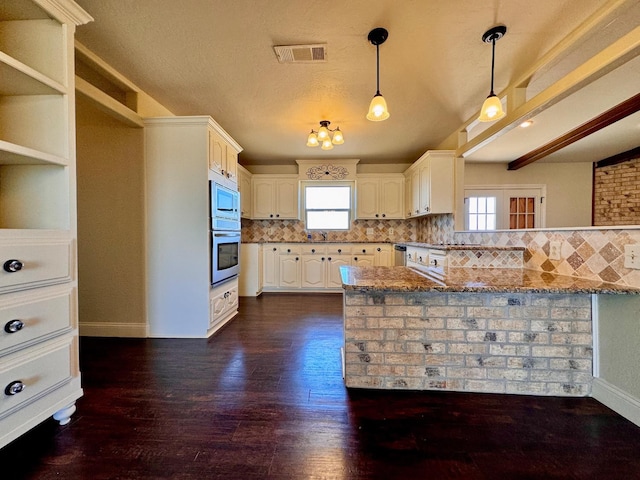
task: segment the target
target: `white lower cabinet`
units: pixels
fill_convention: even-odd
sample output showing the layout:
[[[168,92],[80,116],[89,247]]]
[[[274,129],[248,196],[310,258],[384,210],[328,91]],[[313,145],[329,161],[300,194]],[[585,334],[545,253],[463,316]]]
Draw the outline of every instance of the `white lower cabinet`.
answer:
[[[300,288],[301,274],[301,267],[299,246],[293,245],[284,245],[279,250],[279,259],[278,264],[279,272],[278,279],[279,277],[278,287],[287,289],[296,288]]]
[[[234,278],[222,284],[212,288],[210,294],[210,311],[209,334],[213,333],[225,324],[238,313],[238,279]]]
[[[340,267],[353,265],[362,266],[393,266],[393,247],[389,244],[314,243],[310,244],[263,244],[262,265],[262,285],[263,291],[297,291],[301,290],[334,292],[341,290],[342,286]],[[253,276],[258,269],[253,265],[246,266],[241,264],[241,279],[245,274]],[[253,296],[253,294],[245,293],[241,290],[241,296]]]

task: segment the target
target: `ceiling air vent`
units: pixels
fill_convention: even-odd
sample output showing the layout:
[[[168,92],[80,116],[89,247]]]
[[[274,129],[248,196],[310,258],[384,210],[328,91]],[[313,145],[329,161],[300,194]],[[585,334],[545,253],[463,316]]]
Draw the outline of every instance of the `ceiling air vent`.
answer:
[[[314,44],[310,45],[290,45],[274,46],[273,49],[280,63],[307,63],[326,62],[326,44]]]

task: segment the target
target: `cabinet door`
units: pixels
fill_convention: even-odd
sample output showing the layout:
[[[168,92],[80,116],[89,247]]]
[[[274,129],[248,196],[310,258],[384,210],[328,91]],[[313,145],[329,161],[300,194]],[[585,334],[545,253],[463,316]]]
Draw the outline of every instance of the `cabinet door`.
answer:
[[[452,154],[447,156],[431,158],[430,163],[430,213],[452,213],[454,210],[454,159]]]
[[[293,254],[291,255],[279,256],[279,287],[292,288],[300,288],[300,256]]]
[[[226,148],[226,152],[225,171],[222,173],[233,182],[237,184],[238,178],[238,168],[237,170],[238,162],[238,154],[234,149],[227,145]]]
[[[211,301],[212,309],[211,319],[214,323],[225,311],[227,307],[227,303],[226,292],[222,292],[217,294],[213,297]]]
[[[276,187],[276,218],[285,219],[298,219],[298,179],[278,179]]]
[[[421,192],[420,173],[419,169],[415,169],[411,174],[411,211],[414,216],[420,214],[420,196]]]
[[[430,175],[430,162],[425,160],[419,168],[419,213],[423,214],[426,213],[430,213],[430,201],[431,197],[430,186],[431,182]]]
[[[274,179],[258,179],[254,176],[252,179],[252,218],[257,219],[264,219],[275,218],[275,183]]]
[[[225,168],[226,160],[226,145],[220,137],[213,131],[209,130],[208,134],[209,140],[209,168],[210,170],[222,175]]]
[[[362,219],[369,219],[380,218],[379,197],[379,187],[380,183],[378,178],[359,178],[357,181],[356,191],[357,195],[357,218]]]
[[[354,256],[352,261],[352,265],[357,266],[374,266],[374,255],[370,254],[363,254],[361,255],[356,255]]]
[[[393,266],[394,261],[393,254],[393,250],[391,245],[381,245],[375,248],[374,259],[374,266]]]
[[[412,208],[412,177],[409,175],[405,177],[405,218],[408,218],[414,215]]]
[[[263,287],[277,287],[279,283],[278,269],[279,263],[278,258],[277,247],[269,245],[265,245],[263,252]]]
[[[403,178],[383,178],[380,180],[379,191],[379,209],[382,218],[391,219],[399,219],[404,218],[404,208],[403,201],[404,194],[403,190],[404,182]]]
[[[302,275],[301,286],[304,288],[325,288],[325,270],[326,257],[323,255],[302,255]]]
[[[350,258],[346,256],[333,256],[329,255],[327,259],[327,266],[328,270],[327,275],[327,287],[332,288],[338,288],[342,287],[342,281],[340,273],[340,266],[350,266]]]
[[[238,179],[238,189],[240,193],[241,211],[241,218],[251,218],[251,200],[252,196],[251,185],[251,176],[239,170]]]

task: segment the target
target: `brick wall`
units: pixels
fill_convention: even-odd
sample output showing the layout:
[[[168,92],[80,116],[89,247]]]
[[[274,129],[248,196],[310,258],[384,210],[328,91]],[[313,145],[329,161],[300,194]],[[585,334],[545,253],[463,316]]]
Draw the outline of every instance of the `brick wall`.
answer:
[[[345,291],[345,382],[348,387],[432,390],[574,396],[589,396],[592,380],[592,351],[591,306],[589,295],[441,293],[435,292],[390,293]]]
[[[640,224],[640,157],[636,159],[615,165],[608,166],[595,169],[594,186],[594,225],[599,226],[624,225],[635,225]]]

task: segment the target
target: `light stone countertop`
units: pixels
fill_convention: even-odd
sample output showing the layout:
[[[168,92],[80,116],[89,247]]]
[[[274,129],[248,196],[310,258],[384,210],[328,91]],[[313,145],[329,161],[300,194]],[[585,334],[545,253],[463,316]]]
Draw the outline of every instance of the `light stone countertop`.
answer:
[[[640,289],[603,282],[553,274],[541,271],[513,268],[451,268],[439,269],[427,268],[425,273],[408,267],[366,267],[342,266],[340,268],[344,290],[365,291],[419,292],[423,291],[497,293],[536,293],[563,294],[567,293],[586,294],[640,294]]]

